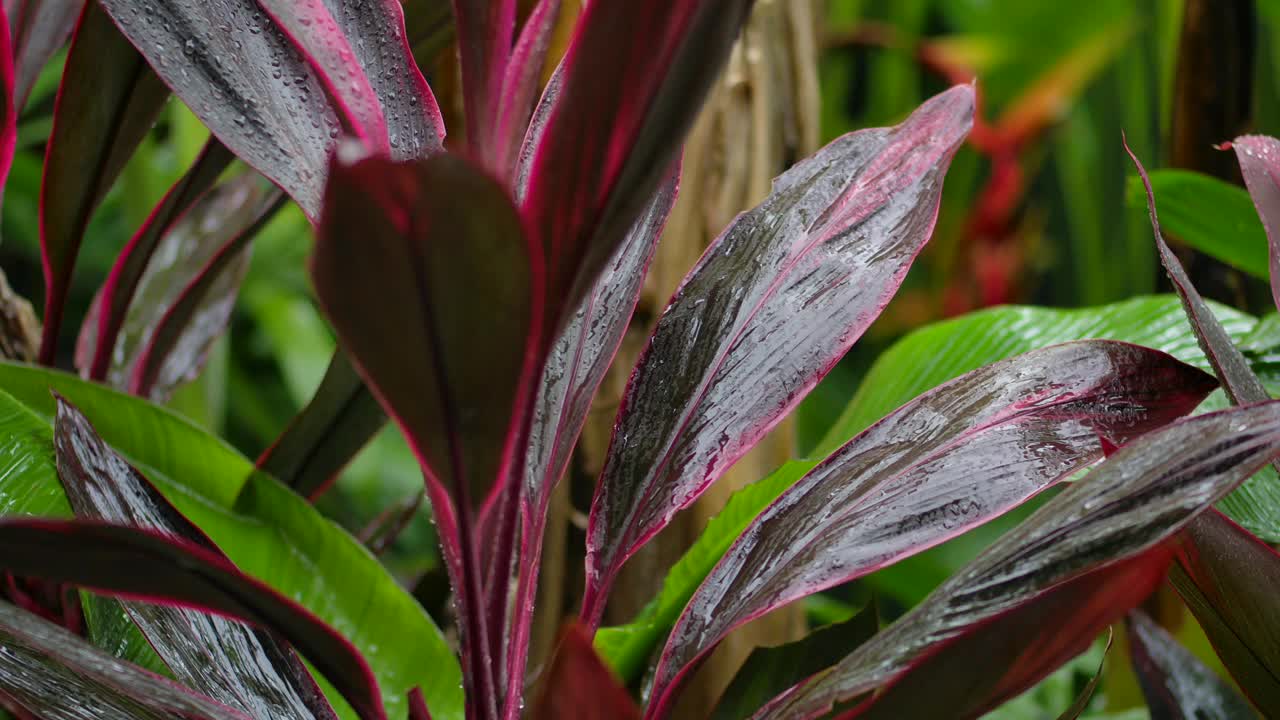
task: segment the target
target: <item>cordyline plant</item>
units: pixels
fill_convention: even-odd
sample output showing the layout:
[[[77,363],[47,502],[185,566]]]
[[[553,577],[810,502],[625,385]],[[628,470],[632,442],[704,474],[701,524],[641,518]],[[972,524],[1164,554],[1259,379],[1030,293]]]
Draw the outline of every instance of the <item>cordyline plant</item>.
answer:
[[[619,568],[798,404],[883,310],[933,230],[947,165],[973,125],[974,88],[961,84],[929,100],[897,126],[849,133],[783,174],[764,203],[733,220],[689,274],[658,321],[628,384],[590,511],[583,607],[533,690],[526,656],[550,493],[566,467],[592,398],[622,338],[678,187],[680,143],[752,6],[749,0],[588,3],[548,84],[539,85],[560,3],[542,0],[520,21],[515,0],[454,0],[467,139],[445,151],[441,112],[412,54],[405,13],[439,16],[434,2],[382,0],[7,2],[3,42],[5,164],[13,156],[16,117],[41,66],[70,37],[44,168],[40,221],[46,288],[41,363],[54,364],[71,273],[91,215],[172,92],[212,131],[208,145],[122,250],[81,327],[73,361],[83,379],[31,365],[1,364],[0,564],[7,573],[0,618],[0,704],[18,718],[670,718],[686,679],[731,630],[776,608],[898,562],[1001,515],[1068,478],[1077,478],[891,626],[879,631],[873,611],[750,659],[716,711],[716,717],[977,717],[1039,681],[1132,611],[1169,575],[1255,707],[1280,714],[1280,617],[1267,581],[1280,576],[1275,552],[1211,507],[1280,456],[1280,409],[1156,232],[1161,256],[1190,317],[1174,329],[1185,359],[1207,359],[1218,379],[1153,347],[1091,338],[1014,353],[956,371],[830,447],[825,459],[795,463],[740,493],[673,573],[661,595],[632,626],[597,631]],[[314,399],[256,464],[154,403],[198,373],[210,344],[225,329],[254,232],[285,202],[297,203],[317,229],[311,278],[341,345]],[[362,547],[308,505],[390,415],[418,456],[455,600],[460,659],[430,619]],[[1254,711],[1148,617],[1134,612],[1127,629],[1150,706],[1170,718]],[[1273,141],[1244,137],[1234,144],[1268,230],[1280,221],[1280,165]],[[1237,407],[1185,418],[1221,382]],[[1082,713],[1096,680],[1065,717]],[[642,687],[643,707],[617,676]]]

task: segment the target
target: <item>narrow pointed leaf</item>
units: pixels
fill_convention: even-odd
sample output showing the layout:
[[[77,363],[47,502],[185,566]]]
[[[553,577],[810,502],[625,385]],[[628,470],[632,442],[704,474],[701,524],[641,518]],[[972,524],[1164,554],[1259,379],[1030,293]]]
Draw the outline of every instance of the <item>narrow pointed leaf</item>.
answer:
[[[138,350],[127,387],[133,393],[164,403],[178,385],[193,380],[203,368],[210,349],[226,330],[236,298],[250,262],[249,242],[282,204],[283,196],[276,188],[263,186],[255,173],[247,187],[231,182],[224,189],[245,191],[227,203],[235,208],[222,214],[222,220],[210,237],[203,238],[201,249],[191,249],[188,260],[205,259],[184,286],[175,284],[180,291],[167,305],[152,329],[145,345]],[[178,238],[185,227],[176,229],[166,240]],[[212,255],[204,258],[209,246],[213,247]],[[180,273],[174,273],[170,280],[178,280]]]
[[[1240,720],[1259,717],[1247,701],[1166,631],[1138,609],[1129,614],[1127,625],[1132,662],[1152,717],[1158,720],[1197,720],[1201,719]]]
[[[711,83],[717,77],[749,12],[752,0],[679,0],[671,3],[601,2],[586,4],[563,62],[563,84],[534,154],[529,190],[522,206],[533,237],[542,245],[548,267],[548,334],[561,326],[590,287],[670,167]]]
[[[258,467],[304,496],[314,498],[325,490],[337,474],[374,436],[386,424],[387,416],[351,363],[350,359],[339,348],[334,354],[312,399],[257,462]]]
[[[255,0],[234,0],[217,3],[194,0],[140,4],[131,0],[99,0],[101,6],[169,87],[229,149],[284,189],[311,219],[318,217],[328,155],[341,130],[341,121],[317,72]]]
[[[76,365],[85,376],[98,381],[105,380],[111,365],[117,337],[125,321],[130,304],[157,248],[165,234],[203,197],[235,157],[217,140],[210,140],[185,174],[168,191],[138,231],[118,255],[109,275],[92,304],[82,325],[76,348]],[[122,378],[116,377],[117,387]]]
[[[1212,176],[1186,170],[1162,169],[1151,171],[1150,176],[1155,195],[1162,200],[1162,228],[1176,239],[1245,273],[1266,280],[1269,275],[1268,247],[1267,236],[1248,192],[1243,188]],[[1145,189],[1140,178],[1133,176],[1126,183],[1126,207],[1145,215],[1147,208]]]
[[[1271,137],[1256,135],[1237,137],[1231,144],[1236,152],[1241,171],[1268,238],[1270,277],[1273,299],[1280,309],[1280,142]]]
[[[1076,701],[1059,716],[1058,720],[1077,720],[1084,714],[1103,679],[1103,672],[1107,657],[1110,651],[1114,637],[1114,628],[1109,628],[1106,643],[1096,671],[1077,696]]]
[[[520,564],[508,677],[521,677],[524,673],[542,543],[551,492],[564,474],[596,393],[628,328],[663,227],[677,196],[679,173],[676,169],[662,186],[564,330],[552,348],[546,360],[533,408],[524,464]],[[508,704],[519,703],[519,683],[509,684]]]
[[[89,3],[81,17],[69,51],[54,112],[53,127],[46,152],[40,199],[41,249],[46,291],[41,363],[50,365],[56,357],[58,332],[76,258],[91,215],[157,117],[170,92],[96,3]]]
[[[0,520],[0,565],[14,573],[78,585],[108,594],[150,602],[170,603],[236,618],[277,633],[299,650],[342,694],[362,718],[386,718],[377,686],[366,662],[343,637],[306,610],[266,586],[240,573],[228,560],[198,545],[149,530],[91,522],[4,518]]]
[[[5,602],[0,601],[0,676],[0,694],[43,720],[82,720],[87,717],[115,720],[171,720],[176,717],[192,720],[251,720],[248,716],[195,693],[171,681],[113,657],[66,630]],[[86,715],[86,708],[92,708],[92,715]]]
[[[1107,341],[1087,341],[1050,347],[981,368],[914,400],[844,446],[788,490],[752,522],[696,592],[673,630],[657,669],[652,697],[663,698],[693,663],[735,627],[784,604],[863,575],[935,545],[1010,510],[1052,484],[1102,457],[1099,434],[1125,442],[1191,411],[1217,384],[1209,375],[1153,350]]]
[[[11,167],[17,139],[17,123],[20,106],[16,98],[14,56],[12,52],[10,29],[11,21],[5,8],[0,5],[0,95],[0,172],[0,190],[4,189]]]
[[[164,400],[173,386],[200,370],[206,345],[199,347],[156,388],[154,382],[145,385],[132,381],[136,375],[156,372],[151,347],[167,325],[169,316],[188,305],[189,287],[205,274],[230,279],[229,290],[239,289],[238,274],[216,272],[227,261],[225,247],[233,251],[246,242],[278,202],[279,192],[254,171],[247,170],[202,194],[156,238],[145,240],[153,245],[146,258],[121,273],[121,282],[129,281],[122,275],[138,273],[131,291],[125,296],[126,308],[111,304],[111,313],[119,315],[115,341],[106,358],[110,362],[103,378],[112,386]],[[204,338],[216,338],[229,315],[230,305],[226,304],[206,324],[190,328]],[[97,303],[97,313],[107,312],[108,293],[116,294],[121,286],[112,284],[109,277]],[[92,309],[85,323],[101,327],[100,317]],[[82,346],[99,337],[96,331],[85,337],[82,329]],[[99,343],[95,364],[100,361],[102,349]]]
[[[414,688],[411,692],[409,698],[409,720],[431,720],[431,715],[426,703],[423,695],[420,689]]]
[[[497,149],[496,165],[504,177],[514,172],[518,155],[538,94],[538,87],[561,6],[561,0],[539,0],[530,14],[512,51],[502,79],[492,143]]]
[[[495,136],[493,130],[501,100],[502,83],[512,49],[517,9],[515,0],[453,0],[454,15],[457,32],[468,140],[474,152],[488,163],[492,161],[492,155],[502,149],[494,147]]]
[[[70,510],[54,471],[52,427],[56,408],[49,389],[54,388],[93,419],[102,438],[149,478],[175,507],[210,536],[238,567],[302,604],[346,636],[375,669],[388,712],[402,717],[409,689],[421,686],[437,720],[460,720],[463,716],[460,668],[442,633],[422,608],[360,543],[317,512],[313,506],[268,476],[254,472],[253,464],[219,439],[164,408],[64,373],[0,362],[0,415],[15,441],[7,444],[0,481],[0,504],[20,512],[69,517]]]
[[[658,323],[628,385],[592,507],[588,538],[588,572],[583,617],[597,624],[608,588],[623,562],[713,482],[791,410],[861,335],[896,291],[909,266],[932,233],[946,168],[973,122],[974,90],[960,85],[928,101],[898,127],[860,131],[844,136],[778,178],[767,201],[739,217],[713,244],[691,272]]]
[[[1280,557],[1272,549],[1220,514],[1211,512],[1203,515],[1183,533],[1177,565],[1171,575],[1173,583],[1202,626],[1224,664],[1256,706],[1268,717],[1280,712],[1280,601],[1274,593],[1275,583],[1280,583]]]
[[[69,39],[85,5],[85,0],[34,1],[30,0],[5,0],[4,5],[7,12],[12,38],[12,55],[15,68],[14,97],[14,108],[19,114],[24,107],[38,76],[52,57]]]
[[[307,718],[336,718],[320,690],[293,652],[270,633],[255,629],[233,620],[181,607],[124,601],[124,607],[179,682],[251,717]],[[102,441],[85,416],[60,397],[54,435],[59,474],[76,515],[82,517],[152,530],[188,542],[226,560],[211,540],[169,504],[148,480]]]
[[[901,676],[937,645],[961,635],[966,629],[1020,607],[1058,586],[1098,569],[1129,562],[1143,564],[1144,552],[1167,540],[1206,508],[1280,454],[1280,402],[1269,402],[1183,419],[1143,436],[1120,449],[1082,479],[1071,484],[893,624],[828,671],[810,680],[771,706],[775,711],[808,718],[838,703],[854,699]],[[1131,608],[1109,603],[1109,610],[1124,612]]]
[[[817,629],[800,640],[774,647],[758,648],[752,651],[720,698],[710,720],[745,720],[773,697],[810,676],[832,665],[875,634],[879,628],[879,621],[877,607],[873,602],[847,621]]]
[[[1188,317],[1204,352],[1230,399],[1237,405],[1258,402],[1271,398],[1242,355],[1192,283],[1180,262],[1165,242],[1161,232],[1156,210],[1155,200],[1149,178],[1137,157],[1125,146],[1137,169],[1147,193],[1149,213],[1160,259],[1176,291],[1181,298]]]
[[[558,720],[571,717],[580,720],[639,720],[641,714],[630,696],[595,653],[586,629],[576,623],[570,623],[562,632],[555,656],[541,683],[541,687],[531,713],[530,720]]]
[[[896,720],[900,718],[948,717],[957,720],[976,719],[1023,692],[1071,658],[1086,650],[1100,632],[1152,593],[1163,580],[1172,553],[1159,546],[1138,556],[1088,573],[1053,588],[1029,602],[984,623],[973,625],[931,652],[879,695],[840,716],[842,720]]]

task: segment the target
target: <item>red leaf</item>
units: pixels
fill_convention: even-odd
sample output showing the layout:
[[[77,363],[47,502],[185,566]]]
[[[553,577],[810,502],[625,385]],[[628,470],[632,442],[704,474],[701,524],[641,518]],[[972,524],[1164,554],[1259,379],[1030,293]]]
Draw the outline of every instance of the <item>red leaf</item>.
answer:
[[[651,697],[661,704],[695,663],[732,629],[775,608],[897,562],[1000,515],[1103,456],[1098,431],[1128,441],[1193,410],[1216,385],[1211,377],[1160,352],[1112,341],[1083,341],[1044,348],[973,371],[913,400],[842,447],[765,509],[745,530],[694,594],[673,630],[658,665]]]
[[[578,720],[639,720],[640,713],[634,702],[596,653],[587,630],[577,623],[571,623],[563,629],[556,653],[531,712],[530,720],[562,720],[569,717]]]
[[[1175,587],[1202,626],[1224,664],[1252,701],[1268,716],[1280,714],[1280,599],[1275,590],[1280,584],[1280,556],[1266,544],[1215,510],[1204,514],[1180,536],[1178,564],[1170,576]]]
[[[46,296],[40,362],[49,366],[56,361],[58,336],[76,257],[91,215],[153,123],[168,98],[169,91],[109,19],[96,1],[87,5],[72,40],[55,106],[53,126],[46,151],[40,198],[41,247]]]
[[[489,628],[482,615],[481,564],[473,539],[476,509],[519,479],[515,474],[533,390],[533,374],[541,345],[542,257],[526,243],[521,222],[504,189],[459,158],[444,154],[415,163],[395,163],[379,158],[346,159],[340,151],[333,167],[312,268],[318,296],[346,351],[381,404],[399,424],[421,462],[449,570],[460,600],[464,653],[470,697],[493,703],[497,695],[491,673],[500,672],[499,659],[489,660]],[[502,541],[495,541],[503,550],[494,562],[499,567],[511,561]]]
[[[1235,149],[1244,179],[1267,234],[1269,249],[1271,284],[1274,302],[1280,309],[1280,141],[1271,137],[1256,135],[1237,137],[1230,145]]]
[[[844,136],[779,177],[768,200],[735,220],[704,254],[664,312],[628,383],[592,506],[588,538],[588,565],[582,617],[592,626],[598,623],[610,585],[625,560],[694,500],[802,400],[859,337],[893,296],[915,257],[931,235],[946,169],[973,122],[973,87],[958,86],[929,100],[898,127],[860,131]]]
[[[749,13],[752,0],[676,0],[672,2],[590,2],[582,12],[562,66],[562,87],[532,156],[529,191],[522,207],[532,234],[542,248],[548,271],[548,336],[563,325],[613,253],[676,158],[679,147]]]
[[[1256,714],[1245,699],[1163,629],[1139,610],[1130,613],[1127,625],[1132,663],[1153,718],[1183,719],[1212,718],[1236,719],[1257,718]]]
[[[6,57],[12,57],[15,72],[13,106],[18,114],[26,106],[29,95],[39,75],[53,56],[69,39],[85,6],[85,0],[63,0],[57,1],[5,0],[4,5],[8,18],[12,41],[12,53],[6,52]]]

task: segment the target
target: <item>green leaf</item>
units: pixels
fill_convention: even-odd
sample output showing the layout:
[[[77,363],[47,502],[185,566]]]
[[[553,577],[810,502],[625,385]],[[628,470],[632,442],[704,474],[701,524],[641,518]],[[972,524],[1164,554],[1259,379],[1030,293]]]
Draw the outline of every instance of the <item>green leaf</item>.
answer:
[[[1153,190],[1160,199],[1162,229],[1188,245],[1249,274],[1264,280],[1269,279],[1268,244],[1263,226],[1247,191],[1213,177],[1194,172],[1181,170],[1158,170],[1150,174]],[[1126,189],[1126,204],[1135,213],[1145,215],[1147,207],[1145,191],[1138,176],[1128,178]]]
[[[407,711],[407,693],[420,685],[435,718],[461,718],[460,668],[433,621],[361,545],[299,497],[268,476],[254,472],[253,464],[219,439],[165,409],[58,372],[18,364],[0,363],[0,385],[44,422],[38,427],[27,419],[24,432],[2,434],[1,451],[20,441],[28,456],[52,462],[52,423],[55,407],[51,387],[72,401],[92,420],[104,439],[148,476],[172,504],[210,536],[241,570],[259,579],[311,610],[349,639],[360,650],[376,674],[389,715],[402,718]],[[54,514],[69,512],[66,505],[55,476],[40,472],[24,473],[7,472],[0,478],[0,508],[16,513],[14,498],[33,491]],[[0,430],[6,429],[6,418],[19,413],[0,397]]]
[[[775,696],[810,676],[834,664],[879,630],[879,620],[876,604],[872,602],[847,621],[817,629],[802,639],[774,647],[764,647],[753,650],[722,695],[712,715],[712,720],[744,720]]]

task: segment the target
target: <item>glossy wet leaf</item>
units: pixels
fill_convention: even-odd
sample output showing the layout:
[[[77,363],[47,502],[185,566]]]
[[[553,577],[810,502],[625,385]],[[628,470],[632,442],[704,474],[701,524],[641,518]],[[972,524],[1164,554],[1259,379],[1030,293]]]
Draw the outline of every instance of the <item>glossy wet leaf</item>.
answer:
[[[1244,189],[1213,177],[1190,171],[1166,169],[1153,171],[1150,176],[1155,195],[1161,199],[1163,229],[1177,240],[1264,281],[1268,276],[1267,239],[1250,198]],[[1146,211],[1145,190],[1138,177],[1130,177],[1126,187],[1126,205],[1136,211]]]
[[[1170,720],[1195,720],[1199,718],[1218,718],[1226,720],[1257,718],[1257,714],[1243,697],[1165,630],[1139,609],[1129,614],[1126,625],[1132,663],[1152,717]]]
[[[501,152],[502,148],[495,145],[494,129],[501,100],[502,83],[512,49],[516,20],[517,3],[513,0],[453,0],[456,31],[458,35],[459,60],[467,127],[467,137],[476,154],[490,162],[494,153]]]
[[[387,416],[344,353],[336,350],[312,399],[293,419],[284,431],[257,461],[258,467],[304,496],[313,498],[326,489],[339,472],[374,436],[386,424]]]
[[[234,158],[218,140],[210,140],[188,170],[168,191],[143,224],[117,256],[110,273],[96,296],[82,324],[77,342],[75,364],[86,377],[99,381],[105,380],[111,367],[117,339],[135,295],[163,238],[205,195]],[[124,379],[118,370],[111,383],[122,388]]]
[[[1159,352],[1121,343],[1087,341],[1049,347],[976,370],[912,401],[832,454],[764,511],[745,530],[693,596],[673,630],[656,671],[653,696],[661,699],[689,668],[733,628],[782,605],[894,563],[1005,513],[1057,481],[1103,457],[1099,435],[1124,443],[1191,411],[1217,384],[1210,376]]]
[[[628,328],[662,229],[676,198],[679,172],[674,172],[662,186],[554,344],[546,360],[533,408],[524,466],[522,505],[527,525],[522,530],[518,587],[509,677],[522,676],[545,524],[551,492],[565,473],[599,385],[604,378]]]
[[[279,192],[254,171],[246,170],[202,194],[156,238],[141,268],[134,267],[124,273],[138,272],[132,291],[123,296],[128,310],[121,307],[114,347],[108,356],[110,364],[103,378],[113,386],[163,402],[175,386],[194,377],[203,366],[204,353],[225,327],[240,280],[247,269],[248,254],[239,251],[278,202]],[[192,298],[192,288],[204,278],[204,286],[218,281],[220,287]],[[97,312],[107,311],[107,294],[116,292],[110,278],[103,289]],[[94,323],[100,319],[92,310],[85,323]],[[177,353],[170,351],[185,338],[188,342]],[[175,313],[184,313],[186,322],[174,322]],[[98,333],[81,338],[84,345]]]
[[[410,51],[402,6],[397,0],[374,0],[358,3],[329,0],[259,0],[260,4],[289,32],[292,39],[305,51],[313,67],[319,69],[334,97],[341,97],[350,117],[359,119],[371,144],[396,160],[421,159],[440,150],[446,133],[437,103]]]
[[[19,705],[44,720],[87,720],[93,718],[148,720],[169,720],[178,717],[194,720],[251,720],[246,716],[184,688],[171,681],[113,657],[66,630],[5,602],[0,602],[0,645],[5,649],[0,655],[0,691]]]
[[[1280,454],[1280,403],[1268,402],[1184,419],[1147,434],[1121,448],[1082,479],[1071,484],[944,583],[925,600],[828,671],[812,679],[777,703],[774,709],[805,716],[825,710],[834,703],[854,699],[901,676],[929,652],[978,623],[989,621],[1045,595],[1047,590],[1102,568],[1113,568],[1145,559],[1145,551],[1168,539],[1202,511]],[[1130,608],[1112,604],[1108,609],[1123,612]]]
[[[780,176],[765,202],[737,218],[708,249],[665,310],[629,381],[592,505],[583,617],[598,624],[609,586],[625,560],[691,502],[788,413],[852,345],[892,297],[910,265],[931,234],[949,160],[973,124],[974,90],[960,85],[928,101],[896,128],[863,130],[844,136]]]
[[[482,609],[481,551],[472,535],[479,509],[520,480],[513,475],[532,392],[533,373],[541,345],[541,255],[525,239],[522,224],[503,187],[457,156],[439,155],[424,161],[397,164],[377,157],[351,159],[340,152],[332,172],[311,269],[318,297],[345,350],[384,409],[396,420],[422,465],[443,552],[458,598],[464,653],[471,696],[490,703],[498,692],[487,676],[503,662],[495,655],[492,661],[486,627],[499,631]],[[512,556],[501,534],[486,538],[483,551],[493,554],[492,568],[507,566]],[[515,504],[497,506],[514,514]]]
[[[317,73],[255,0],[233,0],[216,3],[194,0],[145,4],[132,0],[101,0],[100,5],[161,77],[222,143],[260,172],[281,186],[311,218],[318,217],[328,155],[341,131],[340,120]]]
[[[640,712],[629,694],[595,653],[586,629],[579,624],[570,622],[563,630],[549,669],[544,674],[530,714],[530,720],[558,720],[571,717],[581,720],[639,720]]]
[[[42,179],[40,209],[41,248],[46,290],[41,360],[50,365],[56,357],[58,332],[75,262],[90,217],[152,125],[169,96],[169,90],[96,3],[91,3],[83,14],[69,50],[57,100]]]
[[[1280,308],[1280,141],[1270,137],[1257,135],[1247,135],[1235,139],[1231,144],[1236,152],[1244,179],[1266,232],[1272,293],[1276,304]]]
[[[752,651],[721,696],[711,716],[711,720],[745,720],[772,698],[810,676],[834,664],[879,630],[879,620],[876,606],[873,602],[846,621],[816,629],[802,639],[774,647],[758,648]]]
[[[36,1],[28,0],[5,0],[4,4],[12,34],[11,46],[15,72],[14,81],[14,105],[19,113],[23,109],[39,74],[53,56],[69,39],[85,6],[85,0]]]
[[[894,344],[874,361],[849,404],[813,453],[811,464],[913,397],[969,370],[1039,347],[1077,339],[1094,338],[1122,340],[1168,352],[1183,361],[1205,369],[1211,369],[1177,296],[1163,295],[1137,298],[1103,306],[1071,310],[1020,306],[990,308],[919,328]],[[1280,542],[1280,484],[1268,469],[1223,500],[1221,508],[1254,532]],[[1235,344],[1251,343],[1249,357],[1260,369],[1267,366],[1274,340],[1260,335],[1265,330],[1254,317],[1208,300],[1206,304]]]
[[[1256,706],[1268,716],[1280,711],[1280,602],[1273,591],[1276,582],[1280,582],[1280,557],[1268,546],[1220,514],[1207,512],[1183,533],[1177,565],[1171,575],[1172,582],[1196,617],[1224,664]]]
[[[305,609],[242,573],[226,559],[195,544],[148,530],[84,521],[0,518],[0,566],[16,574],[83,586],[99,592],[151,602],[174,603],[243,620],[277,633],[294,646],[339,689],[362,718],[384,718],[385,714],[377,687],[366,661],[341,636]]]
[[[214,191],[227,191],[210,199],[212,208],[197,207],[188,220],[205,221],[201,210],[214,209],[220,221],[196,228],[180,225],[165,240],[180,243],[195,239],[200,247],[190,248],[183,261],[157,271],[177,292],[169,302],[150,306],[163,308],[163,314],[155,321],[145,344],[138,349],[127,386],[130,392],[164,403],[175,388],[196,378],[203,369],[212,346],[226,332],[241,284],[248,271],[250,259],[249,242],[282,204],[283,196],[279,190],[264,185],[255,172],[245,183],[230,182]],[[159,280],[145,276],[139,290],[150,290]],[[206,237],[200,232],[211,226],[216,229]],[[202,265],[182,267],[187,261],[202,262]],[[182,231],[192,229],[189,237]]]
[[[1087,649],[1099,632],[1150,595],[1161,584],[1171,556],[1167,549],[1159,546],[1136,557],[1088,573],[1049,590],[1030,601],[987,622],[972,625],[931,652],[876,696],[839,717],[858,720],[940,717],[962,720],[979,718],[1029,688],[1065,662]]]
[[[705,95],[725,62],[751,7],[750,0],[679,0],[670,3],[604,2],[585,5],[562,64],[563,78],[536,147],[530,148],[530,182],[522,207],[532,237],[543,249],[547,270],[547,336],[561,328],[626,234],[672,164]]]
[[[179,682],[251,717],[310,718],[335,718],[333,711],[303,665],[290,648],[271,634],[231,619],[183,607],[158,605],[126,600],[121,603]],[[173,508],[150,482],[101,440],[86,417],[68,403],[59,398],[55,432],[58,471],[76,516],[158,531],[164,535],[191,542],[218,557],[226,559],[209,538]],[[348,647],[345,652],[355,657],[355,651]]]
[[[52,470],[54,401],[48,390],[53,387],[91,418],[103,439],[146,475],[175,507],[206,533],[241,570],[271,584],[275,589],[303,604],[348,638],[375,670],[389,714],[402,718],[409,688],[421,686],[437,719],[453,720],[462,718],[461,674],[455,657],[440,632],[420,606],[357,541],[322,516],[310,504],[269,477],[253,471],[253,464],[225,443],[164,408],[58,372],[0,362],[0,387],[22,403],[22,413],[18,413],[8,395],[0,395],[0,417],[13,417],[27,440],[13,447],[31,453],[15,459],[0,483],[0,508],[18,503],[34,512],[70,513]],[[31,425],[31,411],[45,423]]]

